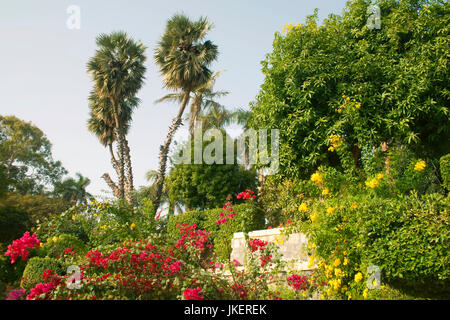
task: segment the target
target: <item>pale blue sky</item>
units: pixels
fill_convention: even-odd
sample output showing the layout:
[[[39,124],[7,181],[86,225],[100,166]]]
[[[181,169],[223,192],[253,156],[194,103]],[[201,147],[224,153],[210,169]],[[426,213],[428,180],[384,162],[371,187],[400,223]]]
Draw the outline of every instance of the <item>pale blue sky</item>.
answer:
[[[346,0],[287,1],[243,0],[214,1],[210,0],[168,0],[164,1],[124,0],[0,0],[0,71],[0,115],[15,115],[23,120],[30,121],[44,131],[53,145],[54,158],[60,160],[72,177],[77,171],[93,180],[88,190],[97,195],[109,189],[100,177],[105,171],[113,174],[108,152],[86,128],[88,113],[87,98],[92,86],[86,71],[86,63],[95,51],[95,38],[100,33],[123,30],[136,40],[141,40],[147,47],[147,72],[145,85],[138,94],[143,102],[135,113],[133,124],[129,136],[136,186],[145,185],[144,173],[148,170],[157,168],[159,145],[163,142],[169,126],[178,109],[174,104],[154,104],[155,100],[168,93],[162,89],[162,83],[152,59],[154,47],[164,29],[166,20],[176,12],[183,12],[195,19],[202,15],[206,16],[216,25],[207,37],[218,45],[220,53],[218,60],[211,68],[216,71],[226,69],[217,82],[216,89],[231,91],[230,95],[219,101],[229,108],[246,107],[254,99],[263,81],[260,62],[271,50],[274,33],[282,29],[283,24],[300,23],[318,7],[321,20],[330,13],[340,14],[345,6]],[[81,10],[81,30],[71,30],[66,27],[68,5],[78,5]],[[188,131],[184,127],[177,135],[178,139],[184,137]]]

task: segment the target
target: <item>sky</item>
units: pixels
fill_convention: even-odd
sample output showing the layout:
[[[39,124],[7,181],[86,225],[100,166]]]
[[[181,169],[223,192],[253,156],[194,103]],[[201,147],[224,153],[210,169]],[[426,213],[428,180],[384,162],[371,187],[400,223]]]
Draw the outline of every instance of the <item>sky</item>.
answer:
[[[164,1],[142,0],[0,0],[0,115],[14,115],[23,120],[31,122],[43,131],[52,144],[53,159],[60,160],[72,177],[78,172],[92,180],[87,190],[97,196],[106,195],[110,192],[105,182],[99,177],[106,172],[114,176],[108,152],[86,128],[89,111],[87,99],[93,83],[86,71],[86,62],[94,55],[96,48],[95,39],[99,34],[122,30],[135,40],[140,40],[147,46],[146,77],[145,84],[138,94],[141,104],[134,114],[131,129],[128,136],[136,186],[146,185],[145,174],[148,170],[157,169],[159,148],[166,136],[169,127],[178,110],[178,105],[171,103],[155,104],[155,100],[168,93],[162,86],[162,80],[153,59],[153,52],[169,18],[176,13],[186,13],[193,21],[204,15],[215,25],[206,37],[219,46],[219,58],[211,67],[213,71],[226,70],[217,80],[215,89],[229,91],[229,95],[220,99],[220,103],[231,109],[248,107],[250,102],[254,100],[264,80],[260,63],[271,50],[275,32],[280,31],[285,23],[304,23],[306,17],[318,7],[320,21],[331,13],[341,14],[347,0],[230,0],[226,1],[204,0],[168,0]],[[68,9],[72,4],[80,8],[80,29],[68,28],[67,21],[71,15]],[[183,140],[187,135],[187,129],[185,125],[177,131],[176,140]],[[229,130],[232,135],[240,129],[233,125]]]

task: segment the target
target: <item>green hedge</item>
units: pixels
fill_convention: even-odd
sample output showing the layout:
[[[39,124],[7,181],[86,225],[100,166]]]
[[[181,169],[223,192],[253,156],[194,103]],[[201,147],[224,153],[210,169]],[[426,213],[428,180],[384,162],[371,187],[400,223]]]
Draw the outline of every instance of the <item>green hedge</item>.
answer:
[[[83,255],[87,252],[87,248],[86,244],[75,236],[71,234],[63,234],[59,236],[57,241],[55,243],[50,237],[45,245],[45,251],[48,256],[53,257],[63,256],[66,248],[71,248],[79,254]]]
[[[317,245],[317,255],[330,263],[336,258],[344,259],[342,254],[344,250],[351,262],[347,267],[351,283],[355,273],[360,271],[364,273],[367,266],[374,265],[381,268],[382,282],[417,297],[450,297],[450,228],[450,218],[448,212],[450,205],[450,199],[440,194],[432,194],[421,196],[413,194],[409,196],[389,199],[349,195],[342,197],[311,203],[311,219],[313,223],[307,222],[303,224],[303,230],[309,234],[312,242]],[[328,208],[334,208],[332,213],[327,213]],[[352,204],[356,204],[357,208],[352,208]]]
[[[29,260],[24,270],[21,282],[21,287],[27,290],[31,289],[37,284],[42,282],[42,277],[45,270],[50,269],[55,273],[61,275],[65,274],[66,270],[65,266],[61,262],[54,258],[46,257],[43,258],[39,257],[34,257]]]
[[[228,260],[231,252],[231,240],[234,232],[248,232],[256,230],[263,229],[265,225],[265,220],[264,211],[251,202],[246,203],[234,206],[234,211],[237,215],[228,222],[219,226],[216,222],[220,218],[219,215],[224,210],[220,208],[201,211],[191,211],[181,214],[172,216],[168,223],[168,235],[175,239],[179,239],[179,233],[176,227],[178,223],[183,224],[185,223],[189,225],[197,224],[199,229],[206,230],[211,233],[211,238],[214,242],[215,250],[218,257],[224,260]]]
[[[446,155],[441,157],[440,160],[440,170],[443,181],[443,183],[444,187],[448,190],[450,190],[450,154],[448,154]]]

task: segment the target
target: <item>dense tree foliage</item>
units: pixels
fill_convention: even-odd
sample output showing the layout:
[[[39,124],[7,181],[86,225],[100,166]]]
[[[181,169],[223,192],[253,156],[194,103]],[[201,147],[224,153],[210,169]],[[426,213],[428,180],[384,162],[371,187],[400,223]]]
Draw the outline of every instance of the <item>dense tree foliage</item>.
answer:
[[[206,164],[204,161],[200,164],[194,164],[193,152],[191,155],[191,164],[180,163],[174,165],[168,177],[167,186],[170,202],[183,204],[190,209],[208,209],[221,207],[225,199],[230,196],[234,197],[240,192],[246,189],[254,189],[256,186],[256,170],[247,170],[237,162],[237,152],[234,152],[234,164],[226,164],[226,154],[224,145],[223,158],[223,164]],[[203,142],[203,153],[211,142],[207,140]],[[194,143],[192,140],[191,145],[193,150]],[[221,131],[225,134],[225,130]]]
[[[20,192],[22,194],[42,194],[48,191],[50,187],[60,180],[66,172],[59,161],[55,161],[52,156],[51,149],[51,144],[42,131],[32,124],[19,119],[14,116],[0,116],[0,173],[3,177],[1,183],[5,189],[5,184],[8,184],[8,190]]]
[[[360,157],[365,151],[394,144],[408,145],[418,156],[437,159],[450,150],[449,89],[449,73],[448,62],[450,41],[449,30],[450,26],[449,3],[444,1],[399,0],[382,0],[378,2],[381,12],[381,29],[370,29],[367,23],[370,14],[367,10],[371,1],[357,0],[349,3],[341,16],[331,15],[318,27],[316,13],[308,18],[305,25],[288,25],[283,32],[276,32],[272,51],[262,63],[265,80],[260,92],[252,106],[252,117],[251,126],[257,128],[280,128],[280,173],[287,177],[307,177],[321,164],[341,165],[342,161],[335,151],[340,147],[352,153],[354,163],[360,166]]]

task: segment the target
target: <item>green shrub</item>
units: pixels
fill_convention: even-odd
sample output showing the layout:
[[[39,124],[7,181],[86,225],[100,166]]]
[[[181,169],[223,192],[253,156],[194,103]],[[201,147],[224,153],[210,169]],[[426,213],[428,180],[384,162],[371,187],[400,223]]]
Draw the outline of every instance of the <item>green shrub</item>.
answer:
[[[247,233],[251,231],[263,229],[265,225],[264,211],[262,209],[251,203],[243,203],[245,204],[235,206],[234,211],[237,215],[223,224],[213,233],[214,237],[214,243],[215,251],[219,259],[224,261],[228,261],[232,250],[231,245],[231,241],[235,232],[243,232]],[[216,221],[220,218],[218,212],[210,212],[209,216],[209,225],[215,224],[217,225]],[[221,209],[219,213],[223,211]]]
[[[341,279],[342,283],[341,287],[347,286],[353,297],[361,296],[365,281],[355,284],[354,277],[356,273],[361,272],[363,279],[367,278],[367,266],[374,265],[381,269],[382,282],[417,297],[450,297],[450,271],[447,267],[450,263],[449,245],[450,241],[450,219],[447,211],[450,204],[450,200],[439,194],[424,195],[420,197],[415,194],[388,199],[361,194],[357,196],[349,195],[312,203],[309,211],[311,222],[301,223],[301,231],[307,232],[315,248],[312,252],[324,261],[322,266],[335,268],[334,261],[348,259],[347,265],[338,264],[346,276]],[[325,280],[332,283],[333,276]]]
[[[22,259],[17,260],[14,264],[11,264],[10,261],[9,257],[5,257],[2,253],[0,256],[0,282],[6,283],[10,284],[20,280],[26,265],[26,261],[20,260]]]
[[[75,236],[70,234],[63,234],[57,237],[57,241],[53,241],[53,239],[49,238],[44,246],[46,254],[51,257],[63,257],[66,249],[70,248],[77,253],[83,256],[87,251],[86,244]]]
[[[15,207],[7,205],[0,205],[0,243],[3,243],[5,246],[21,236],[27,229],[30,225],[30,221],[27,213]]]
[[[216,221],[220,219],[219,214],[224,210],[220,208],[212,209],[201,211],[191,211],[181,214],[172,216],[169,221],[168,226],[168,234],[175,240],[179,238],[179,234],[177,227],[177,223],[190,225],[197,224],[199,229],[206,230],[211,233],[211,238],[214,242],[216,254],[223,260],[227,260],[231,252],[231,240],[235,232],[248,232],[261,229],[265,227],[264,211],[251,202],[245,203],[234,206],[234,211],[237,215],[226,223],[219,226]]]
[[[65,266],[58,260],[54,258],[46,257],[43,258],[39,257],[34,257],[29,260],[24,270],[21,282],[21,287],[27,290],[31,289],[37,284],[42,282],[42,278],[44,271],[48,269],[52,270],[55,274],[63,275],[66,270]]]
[[[443,182],[444,187],[448,190],[450,190],[450,154],[448,154],[446,155],[441,157],[440,160],[440,171]]]

